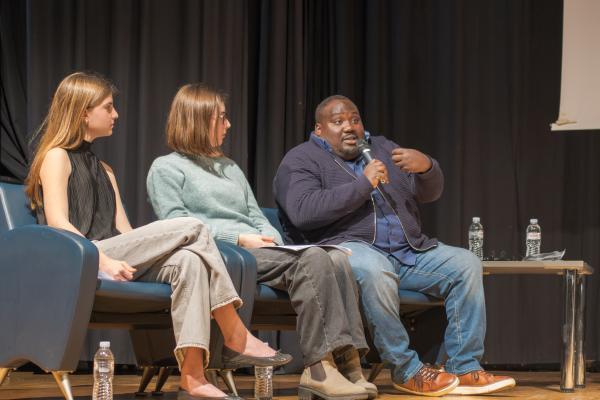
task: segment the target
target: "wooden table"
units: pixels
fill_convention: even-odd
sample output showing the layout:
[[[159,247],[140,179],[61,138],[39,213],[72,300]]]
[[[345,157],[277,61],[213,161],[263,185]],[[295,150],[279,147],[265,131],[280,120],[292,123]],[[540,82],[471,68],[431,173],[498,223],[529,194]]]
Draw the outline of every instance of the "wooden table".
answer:
[[[562,329],[563,353],[561,364],[561,378],[560,387],[562,392],[573,392],[575,388],[585,388],[585,366],[584,343],[585,321],[585,276],[593,274],[593,268],[583,261],[564,261],[483,261],[483,275],[502,274],[512,275],[520,274],[560,275],[564,277],[564,293],[565,297],[564,320]]]

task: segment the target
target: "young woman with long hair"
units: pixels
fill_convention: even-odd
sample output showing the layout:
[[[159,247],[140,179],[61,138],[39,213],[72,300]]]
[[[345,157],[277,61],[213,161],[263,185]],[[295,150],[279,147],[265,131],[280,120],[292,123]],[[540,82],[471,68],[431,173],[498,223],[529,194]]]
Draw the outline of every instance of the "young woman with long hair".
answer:
[[[99,252],[99,272],[110,279],[167,282],[172,285],[172,316],[176,342],[175,354],[181,370],[180,398],[225,397],[224,393],[207,382],[204,376],[204,369],[208,363],[211,314],[223,333],[227,353],[231,362],[265,365],[280,365],[290,361],[291,357],[273,350],[250,334],[239,318],[235,310],[241,303],[213,240],[205,226],[198,219],[187,217],[155,222],[136,229],[132,228],[124,211],[114,173],[108,165],[98,159],[90,147],[96,139],[111,135],[118,114],[113,103],[114,86],[98,75],[79,72],[66,76],[59,85],[52,100],[49,111],[39,131],[41,136],[26,184],[26,191],[40,223],[67,230],[92,240]]]

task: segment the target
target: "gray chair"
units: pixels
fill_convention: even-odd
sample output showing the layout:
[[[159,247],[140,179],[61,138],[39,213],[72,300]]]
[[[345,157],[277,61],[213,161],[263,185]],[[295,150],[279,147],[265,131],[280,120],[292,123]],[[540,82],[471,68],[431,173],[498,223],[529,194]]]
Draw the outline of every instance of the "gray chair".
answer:
[[[264,286],[259,284],[256,292],[251,326],[258,329],[273,330],[294,330],[296,317],[287,293]],[[401,306],[401,317],[409,333],[418,331],[418,318],[421,313],[444,305],[444,301],[418,292],[400,289],[399,294]],[[367,355],[367,360],[371,365],[371,370],[368,380],[373,382],[383,368],[383,364],[373,343],[367,328],[366,336],[371,350]],[[272,225],[283,235],[283,228],[279,219],[278,208],[262,208],[262,212]],[[443,349],[437,337],[428,337],[428,341],[433,347]],[[367,327],[363,313],[363,325]]]
[[[66,231],[38,225],[28,207],[22,184],[0,183],[0,297],[0,385],[11,370],[31,361],[44,370],[52,373],[66,399],[72,399],[68,373],[76,369],[87,328],[120,328],[129,330],[138,364],[144,371],[138,392],[143,392],[155,372],[160,371],[155,391],[159,392],[175,362],[173,355],[174,342],[170,312],[171,285],[158,283],[106,281],[98,279],[98,253],[96,247],[87,239]],[[240,316],[247,326],[250,322],[256,286],[256,266],[254,258],[229,243],[217,243],[233,282],[245,305],[240,311]],[[211,363],[208,378],[214,381],[218,372],[235,392],[231,371],[222,370],[221,356],[222,338],[217,328],[211,331]]]

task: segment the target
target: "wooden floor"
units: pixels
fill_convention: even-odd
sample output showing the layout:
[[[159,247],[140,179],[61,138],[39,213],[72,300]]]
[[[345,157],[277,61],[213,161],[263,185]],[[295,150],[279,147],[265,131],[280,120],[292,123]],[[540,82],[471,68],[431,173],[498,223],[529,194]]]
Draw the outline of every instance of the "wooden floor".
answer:
[[[511,390],[488,396],[445,396],[444,399],[466,399],[470,400],[483,399],[488,400],[496,398],[501,399],[537,399],[541,400],[566,399],[580,400],[587,399],[600,399],[600,373],[588,374],[587,379],[587,388],[579,389],[574,393],[561,393],[558,384],[560,377],[559,372],[510,372],[517,381],[517,387]],[[51,375],[36,374],[23,372],[12,373],[0,389],[0,399],[61,399],[60,393]],[[133,396],[139,381],[139,376],[131,375],[115,376],[115,383],[114,387],[115,399],[154,399],[175,400],[176,396],[178,377],[170,377],[164,388],[165,394],[160,397],[153,396],[139,397]],[[297,399],[297,386],[299,379],[299,375],[284,375],[274,377],[274,396],[279,399],[293,400]],[[424,399],[424,397],[404,395],[395,392],[390,383],[389,372],[384,370],[376,381],[380,391],[379,400],[399,399]],[[91,399],[92,377],[88,375],[75,375],[70,378],[74,396],[79,399]],[[253,378],[249,376],[236,376],[236,382],[242,396],[248,398],[252,397]],[[153,387],[153,381],[149,387]]]

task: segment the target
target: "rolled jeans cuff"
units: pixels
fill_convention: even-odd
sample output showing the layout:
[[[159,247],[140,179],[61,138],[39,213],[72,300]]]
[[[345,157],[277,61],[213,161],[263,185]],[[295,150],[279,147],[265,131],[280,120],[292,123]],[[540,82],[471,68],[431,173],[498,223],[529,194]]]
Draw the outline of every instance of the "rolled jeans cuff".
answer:
[[[451,362],[447,362],[445,366],[447,372],[457,375],[462,375],[472,371],[479,371],[483,370],[483,369],[480,364],[476,361],[471,361],[462,365],[458,368],[453,368],[452,364]]]
[[[421,361],[417,360],[417,362],[415,366],[409,367],[403,374],[402,372],[398,373],[394,372],[393,380],[398,383],[405,383],[416,375],[416,374],[424,365]]]
[[[233,303],[233,308],[238,309],[243,306],[243,302],[239,296],[234,296],[228,298],[224,300],[219,301],[215,304],[211,306],[211,318],[212,316],[212,312],[217,309],[225,306],[231,303]]]

